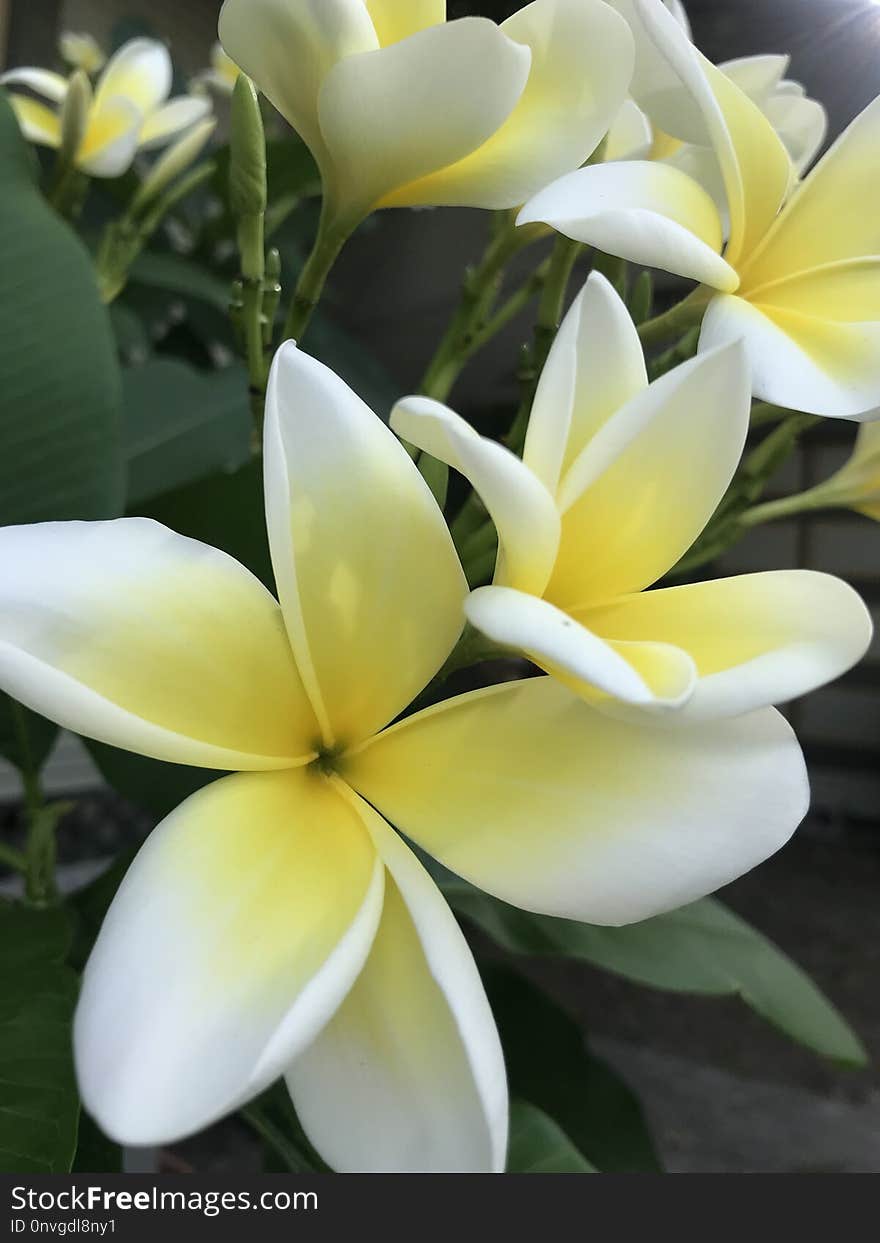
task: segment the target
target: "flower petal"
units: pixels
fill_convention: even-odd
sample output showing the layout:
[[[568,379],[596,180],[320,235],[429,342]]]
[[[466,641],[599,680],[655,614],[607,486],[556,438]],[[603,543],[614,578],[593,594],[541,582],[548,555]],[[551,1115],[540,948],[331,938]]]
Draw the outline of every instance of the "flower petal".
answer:
[[[536,194],[521,211],[516,223],[544,222],[569,237],[628,260],[697,280],[715,288],[731,291],[737,288],[740,278],[720,255],[723,241],[722,224],[716,205],[701,185],[673,166],[652,161],[630,161],[589,166],[566,175]]]
[[[208,115],[211,110],[211,105],[209,99],[193,96],[182,96],[173,99],[149,115],[144,122],[140,132],[139,144],[140,148],[150,148],[163,144],[184,130],[192,127]]]
[[[324,778],[310,770],[237,775],[212,784],[189,798],[152,833],[118,889],[86,968],[73,1032],[78,1081],[86,1108],[113,1139],[137,1145],[168,1142],[200,1129],[266,1088],[314,1037],[340,1004],[366,959],[382,909],[383,869],[361,820]]]
[[[445,865],[492,894],[525,909],[602,924],[634,922],[694,900],[739,876],[781,848],[808,809],[808,786],[801,752],[788,724],[772,708],[728,721],[671,730],[649,718],[641,725],[596,712],[550,678],[538,678],[461,696],[407,719],[382,734],[346,761],[346,777],[378,810]]]
[[[828,575],[803,569],[753,574],[640,593],[588,613],[583,620],[607,640],[652,641],[677,645],[694,659],[700,680],[680,719],[704,719],[739,714],[772,704],[784,703],[835,679],[859,661],[870,643],[873,625],[863,601],[845,582]]]
[[[796,171],[800,176],[810,166],[824,143],[828,128],[828,118],[825,108],[818,101],[791,93],[779,93],[768,101],[763,108],[765,114],[782,140],[792,160]]]
[[[424,480],[397,438],[332,371],[288,342],[277,353],[270,376],[266,402],[265,463],[267,521],[276,580],[291,644],[328,747],[366,737],[395,717],[437,672],[461,633],[466,583],[445,522]]]
[[[876,322],[845,323],[770,305],[755,305],[739,297],[718,296],[712,300],[704,318],[700,340],[700,352],[736,340],[744,345],[751,369],[754,395],[784,407],[824,416],[857,419],[871,417],[880,403],[880,316]]]
[[[287,1081],[301,1121],[311,1141],[334,1169],[341,1172],[500,1172],[504,1167],[507,1138],[507,1098],[504,1064],[496,1028],[472,955],[448,906],[423,867],[388,825],[362,799],[355,800],[388,870],[382,919],[367,963],[336,1015],[288,1071]]]
[[[880,159],[880,101],[878,97],[847,128],[788,202],[762,246],[743,272],[744,283],[748,289],[832,262],[880,253],[880,227],[874,213],[864,208],[875,197]]]
[[[259,89],[300,135],[322,166],[327,159],[318,119],[318,96],[321,85],[331,68],[344,57],[376,49],[379,45],[371,18],[361,0],[225,0],[219,16],[219,35],[224,50],[239,68],[254,80]]]
[[[365,0],[366,7],[374,25],[380,46],[387,46],[427,27],[442,24],[446,19],[446,0]]]
[[[460,417],[440,403],[427,398],[409,397],[396,404],[391,417],[391,425],[401,436],[465,476],[479,494],[495,525],[499,536],[499,554],[495,575],[495,582],[540,594],[548,581],[558,549],[560,529],[559,515],[553,497],[530,470],[507,448],[479,435]]]
[[[633,100],[627,99],[618,113],[608,133],[605,149],[605,161],[648,159],[651,152],[654,139],[653,128],[648,117]]]
[[[280,769],[313,752],[318,732],[293,662],[277,603],[252,575],[226,554],[181,536],[149,520],[134,518],[107,522],[71,522],[0,528],[0,682],[15,698],[77,733],[161,759],[211,768]]]
[[[531,57],[529,50],[505,36],[494,23],[482,18],[467,18],[427,28],[392,46],[343,60],[329,72],[320,90],[318,108],[322,133],[334,164],[331,197],[348,212],[364,214],[374,206],[403,206],[427,201],[469,205],[473,199],[464,191],[439,198],[409,190],[410,184],[457,163],[483,145],[511,113],[527,82]],[[515,199],[496,205],[511,206]]]
[[[777,54],[760,54],[737,58],[719,64],[718,68],[746,95],[754,102],[763,108],[779,86],[787,71],[790,63],[790,56]]]
[[[626,23],[601,0],[534,0],[507,19],[500,28],[503,35],[531,52],[531,68],[521,98],[505,121],[470,155],[389,197],[388,202],[396,205],[437,204],[498,208],[516,207],[551,180],[583,163],[603,139],[624,101],[631,75],[633,58],[632,37]]]
[[[91,176],[104,177],[117,177],[130,167],[137,149],[142,116],[136,105],[129,99],[120,96],[105,99],[93,109],[83,141],[77,154],[77,165]]]
[[[504,587],[483,587],[472,593],[464,605],[467,617],[474,626],[496,642],[524,653],[528,658],[590,702],[596,703],[601,697],[597,692],[643,707],[677,707],[689,697],[697,678],[694,663],[687,653],[666,643],[610,643],[544,600]]]
[[[61,103],[65,98],[68,87],[68,80],[60,74],[38,68],[22,67],[6,71],[0,75],[0,85],[8,87],[12,85],[24,85],[54,103]]]
[[[540,377],[530,416],[523,460],[555,496],[560,479],[593,436],[617,410],[648,385],[645,361],[637,331],[623,301],[602,274],[593,272],[563,320]]]
[[[751,381],[740,345],[688,362],[663,376],[611,418],[585,448],[564,479],[558,500],[564,514],[559,555],[545,597],[567,611],[646,587],[666,573],[688,549],[717,509],[738,465],[748,429]]]
[[[772,223],[790,187],[793,169],[785,148],[760,110],[722,71],[714,67],[696,49],[660,0],[625,0],[636,9],[634,20],[641,33],[636,36],[637,44],[652,45],[651,64],[662,66],[662,82],[648,100],[634,89],[636,99],[662,129],[679,138],[711,146],[718,157],[726,189],[730,227],[726,259],[733,266],[758,243]],[[681,92],[670,85],[670,72],[691,98],[689,106],[683,102]],[[702,117],[702,127],[696,124],[696,115]]]
[[[56,148],[60,142],[60,121],[58,115],[46,105],[12,92],[7,98],[15,113],[24,137],[30,141]]]
[[[164,44],[150,38],[136,38],[127,42],[112,56],[98,79],[95,96],[95,107],[99,108],[115,96],[126,98],[138,108],[142,116],[146,116],[166,100],[170,92],[172,81],[172,66],[170,56]]]

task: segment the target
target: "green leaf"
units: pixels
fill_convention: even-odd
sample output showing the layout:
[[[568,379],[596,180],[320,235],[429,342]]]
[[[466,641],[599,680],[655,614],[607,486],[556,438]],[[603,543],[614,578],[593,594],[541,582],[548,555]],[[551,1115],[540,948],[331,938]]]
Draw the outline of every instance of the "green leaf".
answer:
[[[71,1171],[78,1173],[122,1173],[122,1148],[102,1133],[97,1124],[83,1111],[80,1116],[76,1152]]]
[[[596,1169],[581,1154],[558,1124],[543,1111],[525,1101],[512,1100],[510,1107],[510,1135],[507,1165],[507,1173],[596,1173]]]
[[[240,1117],[263,1140],[265,1166],[264,1173],[292,1173],[326,1172],[329,1168],[313,1148],[305,1135],[283,1080],[280,1080],[240,1111]]]
[[[132,266],[129,279],[131,283],[144,285],[176,296],[204,301],[223,313],[228,313],[231,292],[229,283],[216,275],[209,269],[193,261],[176,255],[144,250]]]
[[[215,771],[159,761],[88,739],[82,739],[101,774],[110,786],[130,802],[153,814],[157,820],[165,816],[190,795],[218,776]]]
[[[626,1172],[656,1172],[660,1166],[638,1101],[626,1085],[606,1065],[590,1053],[578,1025],[527,980],[506,969],[493,968],[484,974],[488,994],[502,1041],[511,1093],[543,1111],[556,1123],[584,1157],[599,1170]]]
[[[0,168],[4,186],[0,201],[0,270],[3,274],[3,296],[0,300],[0,445],[0,524],[74,518],[93,519],[119,513],[123,498],[121,446],[121,387],[114,340],[105,308],[100,304],[91,260],[78,238],[47,204],[34,183],[29,153],[7,100],[0,92]]]
[[[523,912],[491,898],[454,877],[443,888],[455,909],[475,922],[499,944],[516,953],[580,958],[633,981],[661,989],[718,996],[736,995],[790,1037],[831,1060],[857,1067],[867,1065],[867,1054],[855,1033],[807,975],[771,942],[716,900],[707,898],[667,914],[621,928],[605,928]]]
[[[106,869],[87,885],[75,891],[69,899],[71,909],[75,917],[75,935],[68,958],[71,963],[79,971],[84,968],[109,907],[137,851],[135,847],[122,852]]]
[[[77,975],[61,962],[70,943],[71,929],[67,914],[60,909],[36,910],[17,904],[0,903],[0,1129],[0,1168],[7,1172],[40,1173],[62,1173],[70,1170],[76,1148],[79,1105],[72,1060],[71,1026],[78,988]]]
[[[129,470],[129,506],[222,471],[233,472],[250,459],[250,418],[247,375],[244,366],[235,365],[218,372],[203,372],[175,359],[157,358],[141,367],[131,368],[124,373],[126,452]]]
[[[133,512],[154,518],[178,532],[221,549],[237,559],[274,591],[274,584],[266,532],[261,463],[252,461],[231,474],[215,475],[171,491],[133,508]]]
[[[0,692],[0,755],[14,765],[21,773],[37,773],[45,762],[58,734],[58,726],[19,704],[4,693]]]

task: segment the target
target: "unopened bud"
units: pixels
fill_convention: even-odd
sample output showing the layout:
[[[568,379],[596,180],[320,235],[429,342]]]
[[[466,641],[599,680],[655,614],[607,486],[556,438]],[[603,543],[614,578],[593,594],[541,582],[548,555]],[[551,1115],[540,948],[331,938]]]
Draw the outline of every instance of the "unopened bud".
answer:
[[[216,126],[216,122],[212,117],[191,128],[158,159],[142,183],[132,201],[130,210],[134,214],[138,214],[159,196],[163,191],[195,161],[205,146]]]
[[[80,149],[88,127],[93,97],[92,88],[88,77],[83,70],[79,69],[74,72],[69,80],[60,115],[60,136],[59,161],[65,167],[73,164]]]
[[[231,111],[229,192],[231,210],[236,219],[262,215],[265,211],[267,199],[266,149],[263,122],[256,90],[250,78],[240,73],[233,90]]]

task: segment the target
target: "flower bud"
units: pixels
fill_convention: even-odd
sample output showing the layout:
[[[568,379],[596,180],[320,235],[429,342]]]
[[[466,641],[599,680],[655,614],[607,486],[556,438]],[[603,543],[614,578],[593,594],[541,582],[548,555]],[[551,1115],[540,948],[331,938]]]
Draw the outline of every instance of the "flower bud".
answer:
[[[264,214],[267,200],[266,148],[262,117],[255,87],[246,75],[240,74],[233,91],[231,114],[229,191],[231,212],[238,220]]]
[[[87,74],[81,69],[77,69],[70,78],[60,113],[60,125],[61,135],[59,151],[59,160],[65,166],[73,164],[82,144],[89,122],[93,96],[92,88]]]
[[[132,213],[139,213],[152,202],[182,173],[197,159],[215,128],[217,122],[212,117],[193,127],[158,159],[144,180],[132,201],[131,207]]]

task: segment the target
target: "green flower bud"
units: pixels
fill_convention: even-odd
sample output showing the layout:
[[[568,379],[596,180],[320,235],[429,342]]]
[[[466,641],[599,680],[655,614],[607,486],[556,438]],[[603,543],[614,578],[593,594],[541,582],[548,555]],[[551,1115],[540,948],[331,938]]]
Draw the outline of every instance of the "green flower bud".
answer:
[[[250,78],[240,73],[233,91],[231,113],[229,193],[232,213],[238,220],[264,214],[267,202],[266,150],[263,122],[256,90]]]
[[[132,214],[138,214],[151,203],[181,174],[197,159],[214,130],[216,123],[212,117],[191,128],[157,160],[139,188],[132,201],[131,210]]]
[[[92,88],[88,76],[82,69],[78,69],[71,75],[60,113],[60,123],[61,137],[59,149],[59,162],[65,167],[73,165],[87,131],[93,98]]]

